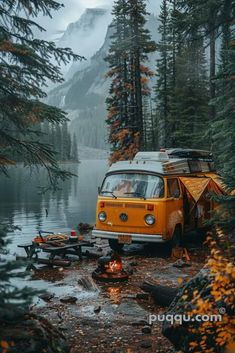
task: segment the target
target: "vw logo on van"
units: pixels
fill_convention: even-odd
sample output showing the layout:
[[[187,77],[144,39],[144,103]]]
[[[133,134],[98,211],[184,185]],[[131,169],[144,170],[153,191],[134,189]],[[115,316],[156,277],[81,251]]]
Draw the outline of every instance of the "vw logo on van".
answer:
[[[129,219],[128,218],[127,214],[123,213],[121,213],[119,217],[121,221],[125,222]]]

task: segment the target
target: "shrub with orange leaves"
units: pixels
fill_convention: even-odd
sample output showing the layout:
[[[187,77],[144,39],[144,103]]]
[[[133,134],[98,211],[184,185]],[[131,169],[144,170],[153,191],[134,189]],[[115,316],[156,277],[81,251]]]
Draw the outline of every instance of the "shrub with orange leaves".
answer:
[[[175,348],[183,353],[200,353],[204,352],[211,353],[235,353],[234,347],[235,327],[235,274],[234,259],[232,255],[233,244],[228,243],[228,239],[221,230],[217,229],[216,234],[209,233],[207,240],[210,249],[210,253],[203,269],[197,275],[181,286],[175,298],[167,310],[166,315],[170,315],[174,317],[182,317],[181,322],[177,319],[173,322],[163,321],[162,333],[171,341]]]
[[[222,320],[201,322],[199,326],[195,328],[193,324],[190,329],[193,336],[193,341],[191,342],[189,351],[195,353],[206,352],[210,353],[219,352],[235,352],[235,349],[231,351],[231,347],[235,347],[235,272],[234,259],[231,258],[230,250],[232,246],[227,240],[221,229],[217,229],[216,235],[214,238],[212,232],[207,239],[207,242],[211,250],[210,256],[209,256],[205,266],[210,270],[211,282],[209,286],[210,294],[206,297],[202,298],[200,293],[196,290],[194,290],[192,302],[194,309],[188,313],[194,315],[222,315]]]
[[[0,343],[0,352],[3,353],[8,353],[11,347],[15,347],[13,346],[15,345],[13,341],[9,342],[4,340],[1,340]]]

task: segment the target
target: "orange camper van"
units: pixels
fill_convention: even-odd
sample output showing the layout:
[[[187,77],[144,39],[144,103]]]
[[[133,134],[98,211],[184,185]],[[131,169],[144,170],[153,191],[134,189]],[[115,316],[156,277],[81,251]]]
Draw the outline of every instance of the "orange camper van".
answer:
[[[183,234],[192,230],[203,230],[205,223],[210,217],[210,211],[216,207],[215,203],[211,198],[211,193],[222,194],[223,190],[218,176],[215,171],[212,155],[209,151],[185,149],[164,149],[159,152],[138,152],[132,161],[122,161],[112,164],[106,174],[98,195],[96,218],[96,225],[93,231],[93,236],[100,238],[108,239],[110,247],[114,250],[121,250],[124,244],[129,244],[133,242],[158,243],[168,242],[173,246],[179,245]]]

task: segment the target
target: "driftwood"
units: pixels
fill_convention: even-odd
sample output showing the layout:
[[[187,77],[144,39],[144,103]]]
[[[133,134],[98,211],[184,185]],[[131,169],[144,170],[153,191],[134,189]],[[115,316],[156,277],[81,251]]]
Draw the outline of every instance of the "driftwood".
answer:
[[[169,306],[177,294],[178,292],[178,288],[173,288],[171,287],[154,284],[152,284],[147,282],[143,282],[143,283],[140,288],[146,292],[150,293],[150,294],[153,298],[156,304],[163,306]]]

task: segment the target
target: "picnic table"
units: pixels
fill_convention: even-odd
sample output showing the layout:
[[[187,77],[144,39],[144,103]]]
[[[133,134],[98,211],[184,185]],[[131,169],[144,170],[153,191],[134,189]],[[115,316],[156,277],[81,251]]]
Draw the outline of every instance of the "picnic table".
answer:
[[[88,241],[84,240],[80,241],[72,242],[67,241],[50,241],[43,243],[39,243],[35,242],[23,244],[18,245],[19,248],[23,248],[26,253],[26,257],[18,257],[18,258],[27,260],[33,262],[58,266],[68,266],[72,263],[66,260],[58,260],[54,257],[59,256],[64,259],[67,254],[77,255],[81,261],[82,259],[82,246],[89,247],[94,247],[94,241]],[[38,252],[44,252],[50,254],[48,259],[38,257]]]

